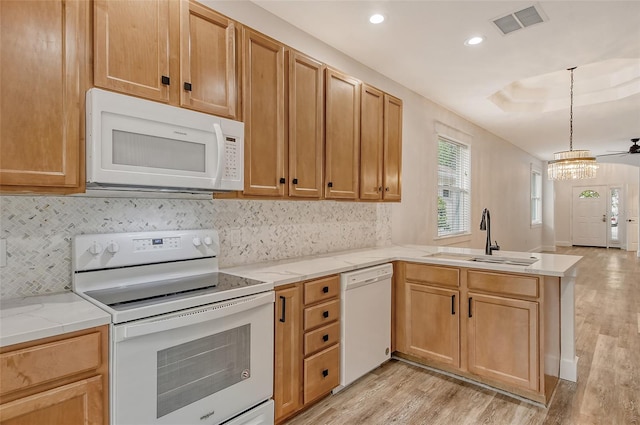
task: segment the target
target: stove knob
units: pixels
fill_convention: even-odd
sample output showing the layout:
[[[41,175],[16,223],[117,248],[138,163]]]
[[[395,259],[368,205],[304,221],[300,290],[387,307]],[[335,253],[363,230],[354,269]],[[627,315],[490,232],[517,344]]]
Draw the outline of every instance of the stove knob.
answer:
[[[194,237],[192,241],[194,246],[197,247],[199,247],[201,245],[201,241],[199,237]]]
[[[207,236],[204,239],[204,244],[208,246],[212,244],[213,241],[212,241],[211,237]]]
[[[96,256],[102,253],[103,249],[102,245],[99,243],[95,241],[94,241],[92,245],[89,247],[88,251],[94,256]]]
[[[119,245],[115,242],[111,241],[107,246],[107,250],[110,254],[114,254],[118,252],[119,250]]]

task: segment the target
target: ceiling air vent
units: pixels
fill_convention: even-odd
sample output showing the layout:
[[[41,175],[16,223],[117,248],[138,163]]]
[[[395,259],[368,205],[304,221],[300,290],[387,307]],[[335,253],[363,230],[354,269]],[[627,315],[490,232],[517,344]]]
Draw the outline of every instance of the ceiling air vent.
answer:
[[[544,22],[543,14],[539,5],[535,5],[529,7],[492,20],[492,21],[502,33],[504,35],[538,23]]]

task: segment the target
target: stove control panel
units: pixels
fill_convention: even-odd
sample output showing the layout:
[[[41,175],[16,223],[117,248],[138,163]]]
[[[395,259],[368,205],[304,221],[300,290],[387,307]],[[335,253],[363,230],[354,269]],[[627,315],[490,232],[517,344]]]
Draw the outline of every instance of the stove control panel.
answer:
[[[216,258],[219,253],[219,239],[217,231],[213,229],[201,229],[200,230],[166,231],[78,235],[74,237],[72,247],[72,266],[74,272],[81,271],[113,268],[200,258]]]

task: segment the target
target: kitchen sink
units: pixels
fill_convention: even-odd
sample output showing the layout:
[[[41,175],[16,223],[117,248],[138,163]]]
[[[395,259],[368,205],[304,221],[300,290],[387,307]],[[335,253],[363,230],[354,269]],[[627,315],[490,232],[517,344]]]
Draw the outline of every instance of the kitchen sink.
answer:
[[[476,262],[511,265],[524,266],[529,266],[538,261],[538,258],[519,258],[495,256],[474,256],[469,254],[441,252],[424,256],[427,257],[446,259],[475,262]]]

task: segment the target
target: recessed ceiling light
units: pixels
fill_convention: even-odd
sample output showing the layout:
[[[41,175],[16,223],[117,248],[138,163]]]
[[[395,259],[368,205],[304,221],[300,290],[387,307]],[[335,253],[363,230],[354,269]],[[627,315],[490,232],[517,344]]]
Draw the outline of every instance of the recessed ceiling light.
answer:
[[[476,45],[481,43],[485,40],[484,39],[482,36],[475,36],[466,40],[464,44],[468,46],[472,45]]]
[[[383,15],[379,14],[373,14],[369,19],[370,22],[374,24],[378,24],[383,22],[384,20],[385,19]]]

